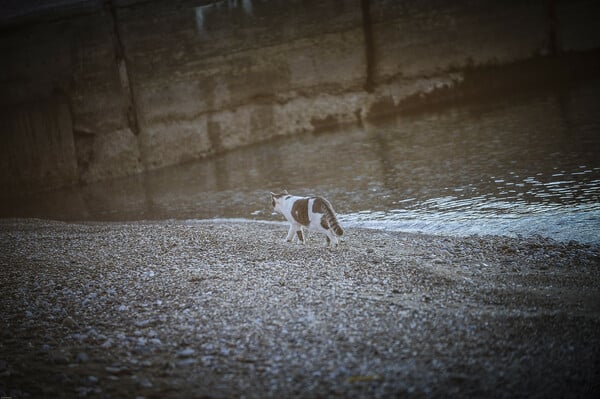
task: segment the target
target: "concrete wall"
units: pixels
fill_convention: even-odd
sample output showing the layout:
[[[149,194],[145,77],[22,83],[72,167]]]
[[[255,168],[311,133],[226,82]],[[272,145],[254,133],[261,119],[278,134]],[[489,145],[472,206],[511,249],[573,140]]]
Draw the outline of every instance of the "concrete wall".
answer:
[[[0,132],[3,138],[12,143],[11,148],[3,147],[0,152],[3,159],[7,152],[13,154],[13,170],[2,170],[2,181],[14,191],[51,188],[79,181],[88,181],[119,176],[142,170],[137,140],[127,125],[127,98],[120,82],[111,30],[110,16],[101,9],[94,13],[23,26],[4,31],[0,37],[0,51],[2,58],[0,65],[0,120],[4,121],[3,126],[13,126]],[[60,93],[64,107],[70,115],[71,125],[69,135],[70,151],[63,151],[62,147],[41,145],[42,141],[33,142],[27,139],[28,133],[21,126],[38,125],[39,134],[44,135],[43,124],[52,125],[55,117],[49,112],[44,113],[49,119],[44,122],[37,122],[41,117],[37,109],[40,102],[50,104],[56,102],[56,93]],[[15,174],[19,159],[25,159],[30,156],[47,159],[44,170],[34,169]],[[74,165],[75,173],[61,174],[62,164]],[[56,169],[56,179],[46,180],[45,169]],[[25,162],[19,168],[29,168]],[[16,123],[17,118],[25,121]]]
[[[364,72],[360,11],[349,1],[303,3],[286,1],[264,2],[225,2],[179,10],[154,7],[135,7],[122,10],[119,15],[130,69],[134,71],[133,85],[139,117],[141,150],[147,168],[154,168],[195,158],[273,137],[311,129],[311,118],[328,116],[328,99],[319,98],[330,94],[343,96],[349,90],[360,87]],[[164,151],[165,146],[173,146],[176,151]]]
[[[0,161],[0,186],[7,192],[13,192],[18,190],[33,191],[45,186],[57,186],[77,182],[77,166],[75,160],[75,151],[70,110],[65,97],[60,95],[56,95],[47,99],[29,102],[27,107],[20,106],[6,107],[0,121],[0,129],[3,133],[0,137],[0,145],[2,149]],[[6,132],[18,132],[19,134],[7,134]]]
[[[2,186],[16,192],[56,187],[77,181],[90,182],[183,162],[270,138],[326,128],[329,124],[357,121],[383,111],[378,105],[397,106],[405,98],[461,82],[463,69],[478,65],[507,64],[560,50],[583,51],[600,47],[600,36],[594,26],[600,15],[600,7],[596,1],[480,1],[304,0],[146,1],[121,0],[104,4],[88,2],[85,12],[63,13],[53,18],[5,22],[0,41],[0,84],[0,114],[2,142]],[[43,136],[59,138],[53,146],[39,138]]]

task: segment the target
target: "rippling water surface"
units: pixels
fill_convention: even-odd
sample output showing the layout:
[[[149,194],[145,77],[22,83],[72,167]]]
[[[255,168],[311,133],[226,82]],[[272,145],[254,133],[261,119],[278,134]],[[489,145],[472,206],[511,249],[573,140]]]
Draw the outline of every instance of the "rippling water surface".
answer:
[[[600,111],[600,80],[578,86],[454,107],[431,113],[399,117],[361,126],[344,127],[333,133],[303,135],[241,149],[217,158],[170,168],[141,176],[69,190],[63,190],[22,200],[4,208],[2,216],[23,216],[73,220],[112,220],[234,218],[279,220],[269,209],[269,192],[285,188],[293,194],[320,194],[328,197],[336,208],[344,225],[443,234],[541,235],[563,241],[600,242]]]

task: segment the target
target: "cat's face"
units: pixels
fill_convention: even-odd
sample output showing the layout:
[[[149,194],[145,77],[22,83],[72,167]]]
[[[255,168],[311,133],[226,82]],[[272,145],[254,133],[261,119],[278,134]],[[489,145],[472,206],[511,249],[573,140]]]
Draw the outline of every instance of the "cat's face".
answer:
[[[282,193],[276,194],[272,192],[270,193],[271,195],[271,200],[274,210],[281,213],[281,205],[284,199],[288,194],[288,193],[285,189]]]

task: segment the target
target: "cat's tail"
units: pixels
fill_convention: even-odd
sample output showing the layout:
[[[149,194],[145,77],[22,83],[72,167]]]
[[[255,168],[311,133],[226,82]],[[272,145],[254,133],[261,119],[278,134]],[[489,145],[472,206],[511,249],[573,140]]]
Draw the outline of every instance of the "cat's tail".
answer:
[[[342,236],[344,232],[343,228],[340,225],[335,215],[332,211],[331,213],[327,213],[326,215],[329,225],[335,234],[339,236]]]
[[[326,219],[329,226],[336,235],[341,236],[343,235],[344,231],[340,225],[338,221],[332,206],[326,199],[318,197],[315,201],[318,201],[321,209],[320,212],[324,214]]]

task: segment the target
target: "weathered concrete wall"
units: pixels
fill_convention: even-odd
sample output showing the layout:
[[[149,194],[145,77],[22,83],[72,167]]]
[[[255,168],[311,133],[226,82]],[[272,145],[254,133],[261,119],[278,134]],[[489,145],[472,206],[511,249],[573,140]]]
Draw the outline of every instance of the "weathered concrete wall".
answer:
[[[430,76],[453,69],[461,69],[470,64],[505,63],[533,56],[544,48],[546,36],[545,2],[492,2],[470,1],[446,2],[442,9],[443,2],[427,2],[388,2],[380,1],[374,8],[375,39],[378,81],[386,81],[391,77],[400,76],[406,79],[417,77]]]
[[[120,0],[100,6],[90,1],[84,13],[5,27],[0,38],[0,85],[0,117],[4,144],[0,152],[2,158],[2,185],[17,191],[54,187],[78,181],[89,182],[174,164],[278,136],[322,129],[329,124],[356,121],[398,106],[403,99],[462,81],[464,69],[479,65],[502,65],[558,51],[583,51],[600,47],[600,35],[594,25],[600,16],[599,2],[582,0],[568,1],[414,1],[364,0],[292,1],[276,0],[139,2],[135,0]],[[29,140],[27,127],[40,118],[46,121],[34,126],[55,125],[54,120],[70,120],[46,135],[69,145],[45,145],[43,140]],[[43,169],[34,165],[18,159],[45,159]],[[59,105],[36,110],[40,101],[53,105],[60,98]],[[35,127],[37,134],[43,134],[44,128]]]
[[[285,1],[262,2],[223,2],[181,10],[157,7],[132,7],[119,12],[123,40],[131,69],[134,73],[133,86],[139,113],[141,147],[146,167],[153,168],[191,159],[273,137],[312,129],[311,119],[324,118],[333,113],[345,114],[359,107],[339,109],[347,92],[359,90],[364,77],[364,64],[360,10],[350,1],[300,3]],[[174,146],[175,151],[164,151],[167,146]]]
[[[10,129],[3,129],[1,135],[13,144],[0,150],[3,158],[8,151],[16,159],[25,159],[30,153],[34,158],[47,158],[46,169],[57,168],[56,179],[46,180],[43,171],[35,169],[19,174],[2,169],[3,181],[16,189],[49,188],[80,181],[89,181],[117,176],[142,170],[136,138],[128,128],[126,102],[120,82],[111,35],[109,15],[99,10],[92,14],[26,26],[4,32],[0,38],[0,51],[3,60],[0,64],[0,117]],[[40,101],[55,103],[55,93],[61,93],[72,122],[70,134],[71,151],[62,151],[60,147],[35,144],[33,148],[27,138],[27,131],[19,127],[37,123],[40,136],[45,133],[42,127],[44,123],[51,125],[55,117],[46,111],[47,122],[35,122],[43,117],[36,111],[36,106]],[[61,175],[60,171],[62,163],[75,165],[75,179],[72,173]],[[20,125],[15,123],[16,118],[24,120]],[[20,178],[23,174],[30,175],[29,179]],[[21,167],[28,168],[24,162]]]
[[[0,160],[0,187],[9,192],[20,190],[32,191],[44,186],[54,186],[76,182],[78,177],[73,138],[73,131],[70,111],[65,96],[56,95],[50,98],[28,103],[27,107],[18,106],[6,107],[4,112],[0,117],[0,129],[3,133],[0,137],[0,146],[2,150],[2,156]],[[19,132],[19,135],[6,133]]]

